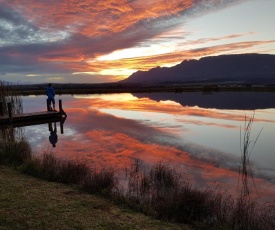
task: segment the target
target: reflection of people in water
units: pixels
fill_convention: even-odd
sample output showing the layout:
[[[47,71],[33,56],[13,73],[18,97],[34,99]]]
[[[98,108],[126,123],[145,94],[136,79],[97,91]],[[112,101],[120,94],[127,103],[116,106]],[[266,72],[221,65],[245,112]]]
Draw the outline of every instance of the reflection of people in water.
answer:
[[[56,142],[57,144],[58,138],[57,133],[56,122],[54,122],[54,126],[53,128],[52,123],[49,123],[49,129],[50,133],[49,140],[53,147],[56,147]]]

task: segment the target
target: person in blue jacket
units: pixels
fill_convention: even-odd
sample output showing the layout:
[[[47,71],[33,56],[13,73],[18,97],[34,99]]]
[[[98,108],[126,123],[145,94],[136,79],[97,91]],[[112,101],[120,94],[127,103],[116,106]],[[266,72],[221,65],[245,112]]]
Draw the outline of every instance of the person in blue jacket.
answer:
[[[46,94],[48,97],[48,101],[47,99],[48,105],[49,110],[55,110],[55,91],[51,84],[49,83],[48,87],[46,89]],[[53,108],[51,108],[51,103],[53,106]]]

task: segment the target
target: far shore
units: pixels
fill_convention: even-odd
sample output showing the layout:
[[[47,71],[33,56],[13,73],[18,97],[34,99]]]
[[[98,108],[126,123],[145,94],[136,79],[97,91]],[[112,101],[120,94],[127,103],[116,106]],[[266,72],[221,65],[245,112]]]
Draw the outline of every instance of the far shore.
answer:
[[[56,89],[56,94],[98,94],[121,93],[138,93],[171,92],[177,93],[186,92],[209,92],[236,91],[244,91],[271,92],[275,92],[275,85],[253,85],[233,83],[229,84],[204,84],[200,85],[188,84],[181,84],[177,83],[173,84],[158,84],[154,85],[150,84],[129,84],[113,83],[91,84],[59,84],[57,83],[52,85]],[[32,85],[12,85],[11,88],[21,95],[44,95],[47,84],[34,84]]]

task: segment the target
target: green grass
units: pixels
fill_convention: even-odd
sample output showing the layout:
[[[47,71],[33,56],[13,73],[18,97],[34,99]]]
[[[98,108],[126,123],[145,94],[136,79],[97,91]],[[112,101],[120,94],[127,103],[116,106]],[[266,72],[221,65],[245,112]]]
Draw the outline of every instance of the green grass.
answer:
[[[4,166],[0,168],[0,229],[79,229],[189,229],[179,225],[156,220],[142,214],[136,213],[127,209],[120,208],[108,200],[83,192],[76,188],[69,186],[53,182],[48,182],[25,175],[9,167]]]

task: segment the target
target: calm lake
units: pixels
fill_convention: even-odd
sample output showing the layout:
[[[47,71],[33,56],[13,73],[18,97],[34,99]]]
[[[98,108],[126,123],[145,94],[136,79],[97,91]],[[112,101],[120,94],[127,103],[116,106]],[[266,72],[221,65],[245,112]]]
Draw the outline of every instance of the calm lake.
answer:
[[[260,196],[258,199],[271,202],[275,199],[275,93],[259,92],[223,92],[207,94],[199,92],[190,93],[112,94],[90,95],[64,95],[56,97],[56,101],[62,99],[64,109],[68,116],[64,124],[64,134],[60,134],[60,126],[57,122],[58,142],[54,148],[49,141],[49,125],[47,124],[25,127],[25,135],[37,153],[49,150],[61,158],[83,160],[93,167],[112,167],[122,177],[135,159],[139,159],[145,169],[159,162],[166,162],[182,173],[184,177],[197,186],[214,186],[222,189],[233,195],[239,193],[238,182],[238,177],[241,158],[241,149],[245,116],[247,120],[254,115],[254,119],[250,138],[252,147],[254,140],[258,139],[250,154],[250,168],[253,174],[255,184],[250,180],[250,189],[255,196],[257,190]],[[46,96],[29,96],[23,98],[24,112],[44,111],[46,107]]]

